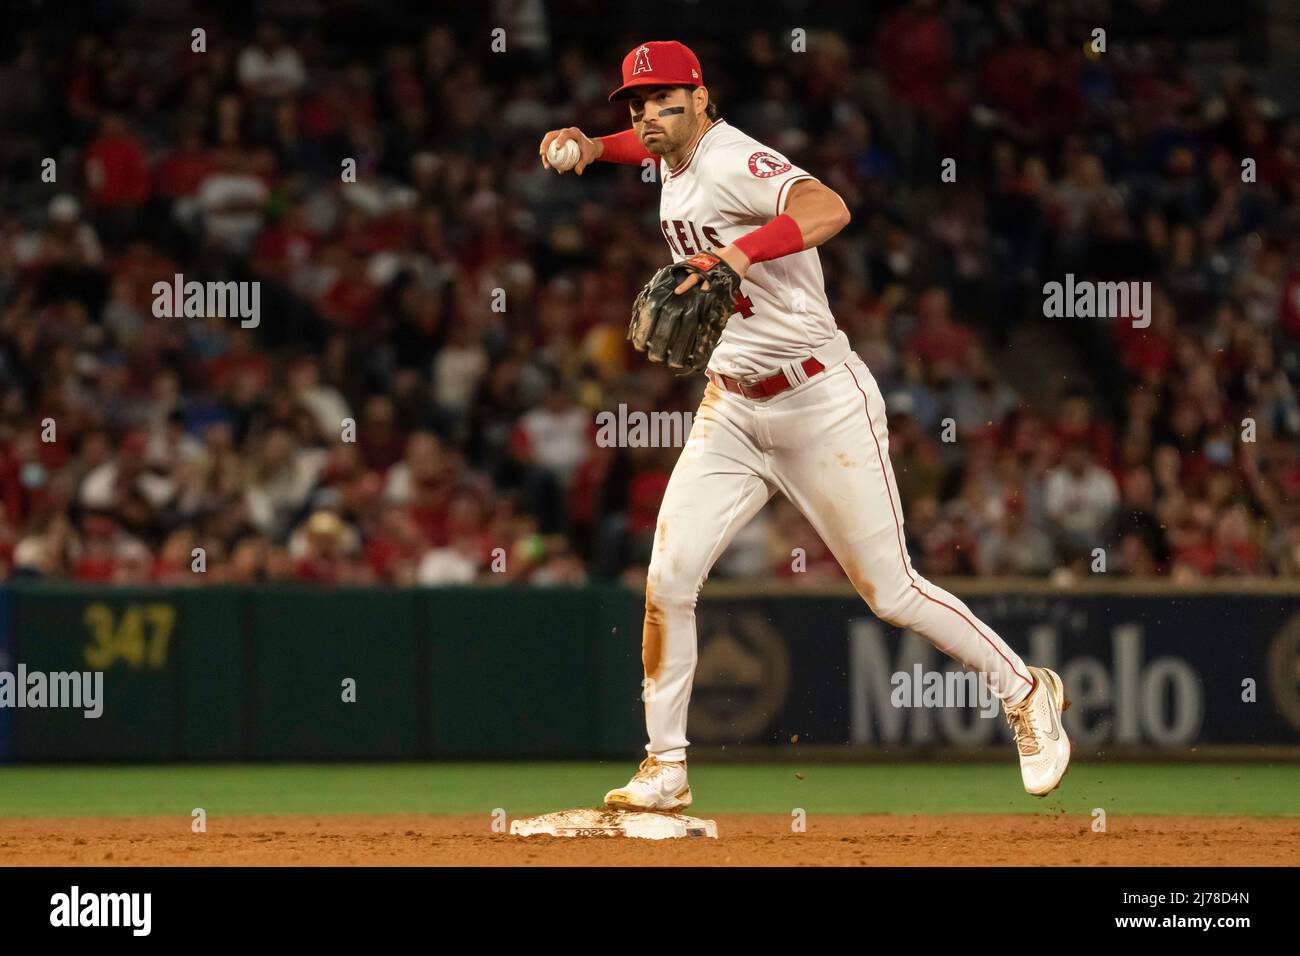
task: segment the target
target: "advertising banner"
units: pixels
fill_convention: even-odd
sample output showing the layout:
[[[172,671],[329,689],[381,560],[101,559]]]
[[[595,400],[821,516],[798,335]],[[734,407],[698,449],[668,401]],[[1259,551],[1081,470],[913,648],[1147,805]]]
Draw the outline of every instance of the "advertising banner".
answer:
[[[969,599],[966,604],[1028,662],[1060,672],[1072,702],[1064,722],[1077,748],[1096,750],[1114,745],[1180,749],[1200,744],[1300,744],[1300,608],[1293,597],[1273,595],[1144,596],[1007,594]],[[779,743],[796,736],[805,743],[841,743],[883,748],[976,747],[1011,739],[1000,708],[979,674],[968,674],[920,636],[882,624],[857,598],[783,597],[702,600],[697,612],[700,640],[698,669],[690,719],[691,742],[709,745]]]

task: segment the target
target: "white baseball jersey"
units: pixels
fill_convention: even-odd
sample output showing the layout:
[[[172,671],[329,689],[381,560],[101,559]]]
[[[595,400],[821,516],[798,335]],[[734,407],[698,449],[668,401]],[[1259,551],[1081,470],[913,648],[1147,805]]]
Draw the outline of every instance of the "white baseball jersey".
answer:
[[[833,320],[826,299],[818,253],[811,249],[752,266],[741,285],[737,304],[710,362],[710,369],[739,379],[784,369],[790,387],[768,398],[750,399],[708,382],[688,439],[674,467],[660,507],[647,577],[642,646],[647,752],[668,763],[686,760],[688,711],[698,655],[695,610],[699,591],[718,557],[775,493],[785,494],[829,547],[862,597],[883,621],[921,635],[971,670],[984,674],[995,694],[1009,705],[1024,699],[1036,685],[1023,660],[961,601],[915,572],[907,552],[900,497],[890,461],[885,404],[877,382]],[[723,247],[783,212],[793,184],[812,177],[773,150],[719,120],[706,130],[675,175],[662,164],[661,228],[676,260]],[[795,366],[812,352],[824,367],[810,376]]]
[[[793,184],[813,177],[780,154],[720,119],[707,128],[676,174],[660,161],[661,180],[660,227],[676,262],[702,251],[717,251],[783,213]],[[736,313],[732,315],[709,364],[709,369],[737,378],[748,378],[801,360],[836,337],[838,331],[825,294],[823,275],[817,249],[811,249],[751,266],[740,286]]]

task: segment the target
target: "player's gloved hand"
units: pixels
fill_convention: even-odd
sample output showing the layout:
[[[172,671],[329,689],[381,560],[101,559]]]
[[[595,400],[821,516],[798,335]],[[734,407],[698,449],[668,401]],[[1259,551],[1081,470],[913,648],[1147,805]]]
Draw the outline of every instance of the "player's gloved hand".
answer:
[[[739,279],[743,280],[751,264],[749,258],[733,244],[717,250],[714,254],[735,271]],[[698,283],[708,283],[702,273],[692,273],[685,278],[675,291],[680,294],[693,287]]]
[[[580,176],[588,165],[600,158],[603,152],[603,143],[589,138],[577,126],[549,131],[544,136],[538,149],[544,169],[552,169],[546,153],[554,140],[557,148],[570,140],[577,142],[581,156],[572,170]]]
[[[701,252],[684,261],[661,268],[642,289],[634,301],[632,318],[627,338],[637,350],[646,352],[651,361],[664,363],[671,368],[693,371],[704,370],[735,307],[735,298],[740,282],[740,275],[716,254]],[[700,280],[677,292],[687,278],[693,276]]]

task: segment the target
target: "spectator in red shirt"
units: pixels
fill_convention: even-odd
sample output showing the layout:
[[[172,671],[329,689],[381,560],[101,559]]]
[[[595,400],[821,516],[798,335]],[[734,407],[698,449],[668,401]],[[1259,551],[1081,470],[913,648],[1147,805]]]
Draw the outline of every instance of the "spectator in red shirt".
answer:
[[[1218,518],[1213,533],[1214,569],[1218,574],[1246,576],[1258,574],[1260,570],[1260,549],[1252,537],[1249,513],[1243,505],[1237,504],[1225,510]]]
[[[876,64],[889,82],[891,94],[903,102],[931,115],[941,112],[947,85],[952,75],[953,65],[947,28],[942,18],[934,12],[935,0],[913,0],[908,5],[883,22],[876,36],[875,49]]]
[[[388,396],[374,395],[367,400],[363,419],[359,427],[358,443],[368,468],[381,473],[386,473],[390,467],[403,459],[406,448],[406,437],[398,425],[394,404]]]
[[[1114,334],[1118,344],[1122,365],[1142,380],[1155,383],[1163,380],[1173,360],[1174,348],[1174,329],[1171,310],[1160,307],[1158,301],[1152,311],[1150,326],[1143,328],[1135,328],[1131,321],[1117,320],[1114,325]]]
[[[919,357],[929,371],[939,364],[952,368],[963,375],[969,371],[974,358],[977,342],[972,331],[952,320],[949,292],[935,285],[924,290],[917,298],[918,326],[907,341],[906,350]]]
[[[83,519],[81,549],[75,561],[73,575],[79,581],[102,583],[113,583],[119,569],[122,546],[129,540],[122,534],[115,518],[107,512],[91,512]]]
[[[1055,435],[1060,446],[1065,447],[1081,442],[1091,449],[1097,464],[1105,468],[1112,468],[1112,432],[1109,426],[1095,419],[1089,399],[1083,390],[1074,389],[1067,392],[1059,412],[1054,428]]]
[[[211,154],[204,148],[201,131],[191,124],[183,130],[176,146],[157,163],[153,172],[153,191],[156,196],[167,199],[195,196],[204,179],[217,171],[217,165]]]
[[[251,375],[258,390],[265,388],[271,378],[271,366],[264,354],[256,348],[256,341],[247,330],[237,328],[231,331],[229,338],[230,348],[226,353],[212,362],[209,368],[209,382],[220,391],[226,391],[242,375]]]
[[[99,136],[88,146],[85,161],[85,176],[91,201],[98,209],[111,209],[143,203],[149,196],[149,173],[144,149],[140,142],[129,130],[124,120],[118,114],[108,113],[103,119]]]
[[[364,551],[365,559],[376,579],[390,583],[404,585],[415,583],[417,567],[429,544],[409,508],[391,504],[384,507],[375,520],[366,527]]]
[[[379,292],[370,281],[366,271],[366,256],[361,250],[340,256],[340,272],[320,302],[320,309],[327,318],[349,329],[359,329],[368,325],[373,316]]]
[[[284,215],[260,233],[253,247],[254,271],[288,284],[296,271],[308,264],[317,246],[316,237],[306,225],[302,205],[292,205],[285,211]]]
[[[1176,576],[1209,576],[1213,574],[1216,559],[1216,555],[1207,530],[1199,524],[1189,522],[1174,533],[1173,572]]]
[[[658,510],[669,479],[671,461],[663,449],[629,448],[632,458],[636,463],[636,471],[629,481],[627,497],[627,530],[634,539],[642,539],[642,545],[655,534]]]
[[[1300,267],[1294,267],[1284,283],[1279,303],[1278,324],[1283,333],[1290,338],[1300,338]]]
[[[148,578],[154,583],[165,585],[177,585],[198,584],[203,581],[196,572],[193,552],[196,545],[196,538],[192,529],[185,527],[177,529],[167,536],[153,560]],[[207,555],[205,550],[205,557],[203,569],[206,573],[206,560],[217,558],[217,555]]]
[[[354,583],[358,581],[363,565],[354,564],[350,556],[357,544],[355,531],[331,511],[318,511],[312,515],[290,544],[290,551],[297,554],[294,566],[295,580],[325,584]]]

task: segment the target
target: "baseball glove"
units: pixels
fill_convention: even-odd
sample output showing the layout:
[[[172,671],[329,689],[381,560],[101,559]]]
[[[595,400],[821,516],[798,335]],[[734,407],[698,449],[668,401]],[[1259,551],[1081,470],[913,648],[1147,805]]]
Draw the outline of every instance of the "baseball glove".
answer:
[[[664,363],[672,368],[698,372],[704,370],[730,317],[735,311],[735,297],[740,281],[739,275],[725,262],[711,253],[700,252],[686,260],[660,268],[635,298],[628,339],[637,350],[646,352],[651,361]],[[679,295],[673,291],[691,274],[700,275],[701,281]]]

